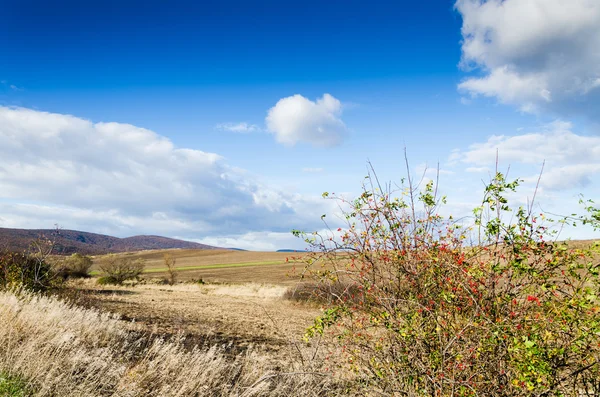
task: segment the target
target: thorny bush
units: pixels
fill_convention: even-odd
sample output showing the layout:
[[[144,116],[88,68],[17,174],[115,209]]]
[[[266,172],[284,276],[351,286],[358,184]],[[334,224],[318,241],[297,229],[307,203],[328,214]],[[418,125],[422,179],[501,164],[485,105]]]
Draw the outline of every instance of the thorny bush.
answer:
[[[567,242],[558,242],[550,227],[556,223],[533,211],[533,205],[512,210],[506,197],[516,190],[520,181],[509,182],[498,171],[486,188],[482,204],[474,212],[474,225],[469,226],[437,213],[445,199],[437,197],[436,184],[429,182],[424,187],[415,186],[409,177],[396,193],[389,186],[381,187],[372,169],[361,196],[352,201],[324,192],[324,197],[337,199],[345,210],[347,226],[327,235],[294,233],[305,238],[314,248],[307,260],[305,271],[327,287],[319,290],[340,291],[339,284],[352,289],[353,294],[341,293],[307,331],[306,338],[324,334],[336,337],[339,343],[336,357],[342,357],[339,365],[354,372],[359,384],[371,391],[392,395],[420,396],[600,396],[600,301],[599,265],[593,261],[597,246],[574,248]],[[597,215],[597,208],[587,206],[588,212]]]
[[[59,286],[61,280],[56,277],[56,273],[48,259],[54,248],[54,242],[42,236],[31,242],[28,250],[24,252],[16,252],[5,249],[0,251],[0,289],[23,289],[35,291],[45,291]]]
[[[107,256],[99,267],[102,272],[102,276],[97,280],[101,284],[107,284],[122,285],[125,281],[132,280],[138,280],[140,275],[143,273],[145,266],[145,261],[142,259],[134,259],[127,256],[119,256],[112,254]]]
[[[71,278],[87,278],[91,277],[90,270],[93,264],[93,259],[89,256],[75,253],[68,257],[60,257],[59,259],[55,259],[54,267],[58,275],[64,279]]]

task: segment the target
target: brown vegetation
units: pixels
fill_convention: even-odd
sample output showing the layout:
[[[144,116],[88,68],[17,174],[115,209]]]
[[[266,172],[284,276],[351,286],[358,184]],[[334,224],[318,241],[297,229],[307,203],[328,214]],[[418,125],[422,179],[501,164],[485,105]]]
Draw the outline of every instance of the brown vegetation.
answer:
[[[78,308],[55,299],[27,294],[19,296],[5,291],[0,293],[0,372],[24,380],[37,396],[242,396],[316,396],[341,394],[342,387],[317,368],[292,362],[274,364],[273,357],[264,352],[247,351],[232,358],[219,346],[201,346],[189,350],[176,340],[167,341],[146,335],[143,331],[119,321],[116,316],[89,309]]]
[[[111,254],[103,263],[100,267],[103,276],[97,281],[102,284],[112,284],[119,285],[128,280],[137,280],[144,270],[145,265],[143,259],[135,259],[126,256],[118,257]]]

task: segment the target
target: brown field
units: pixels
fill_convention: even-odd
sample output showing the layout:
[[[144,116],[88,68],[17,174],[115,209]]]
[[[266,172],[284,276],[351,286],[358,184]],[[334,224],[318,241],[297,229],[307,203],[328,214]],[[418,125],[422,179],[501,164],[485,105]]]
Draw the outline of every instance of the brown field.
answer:
[[[303,253],[260,252],[246,251],[220,250],[199,250],[171,249],[169,250],[156,250],[122,254],[116,255],[130,257],[134,259],[144,259],[146,267],[144,277],[150,279],[160,279],[166,276],[166,267],[164,263],[164,255],[169,254],[176,259],[176,267],[179,281],[201,280],[211,283],[243,283],[247,282],[288,285],[294,285],[297,281],[297,273],[293,269],[302,270],[303,263],[292,259],[307,255]],[[92,271],[95,276],[99,273],[99,266],[107,256],[95,256]]]
[[[181,250],[159,250],[120,255],[146,259],[146,272],[138,283],[121,286],[102,286],[97,283],[97,278],[70,280],[64,297],[37,300],[0,292],[0,319],[12,319],[0,323],[0,342],[19,349],[0,349],[0,372],[9,370],[25,378],[40,396],[247,396],[304,396],[341,395],[343,387],[323,369],[326,344],[301,341],[306,329],[322,311],[316,304],[285,299],[284,294],[296,284],[298,279],[289,275],[295,265],[286,262],[294,253]],[[160,283],[166,275],[163,255],[167,252],[177,259],[178,282],[171,286]],[[94,257],[95,272],[105,257]],[[191,280],[203,279],[203,284]]]
[[[284,286],[252,283],[236,284],[207,284],[183,283],[172,286],[151,284],[119,287],[110,286],[98,286],[91,280],[76,285],[80,292],[80,303],[86,306],[121,315],[124,320],[153,334],[168,337],[179,334],[185,337],[185,343],[189,348],[195,345],[218,344],[230,344],[233,351],[240,351],[252,346],[261,350],[276,352],[300,340],[306,329],[320,312],[319,307],[285,299],[283,296],[288,287]]]
[[[303,264],[300,259],[305,253],[254,252],[250,251],[169,249],[115,254],[145,261],[145,269],[141,283],[121,287],[96,285],[95,278],[73,284],[79,292],[79,301],[86,306],[118,314],[157,335],[184,335],[188,346],[210,343],[230,343],[237,350],[252,346],[271,351],[277,351],[293,342],[299,342],[306,329],[320,312],[316,306],[285,299],[284,294],[298,284]],[[162,284],[167,275],[164,259],[166,253],[176,258],[177,282],[174,286]],[[107,256],[98,256],[94,258],[93,274],[99,274],[99,267]]]
[[[150,396],[154,397],[197,396],[329,396],[345,394],[337,379],[323,372],[321,351],[300,341],[304,329],[319,312],[317,308],[281,299],[286,287],[249,284],[241,285],[211,285],[181,284],[174,286],[142,285],[109,288],[99,286],[92,279],[73,283],[76,305],[51,297],[14,294],[8,291],[0,291],[0,353],[0,374],[17,374],[34,396]],[[30,396],[24,393],[9,396]]]
[[[74,283],[81,303],[86,306],[122,315],[128,321],[132,320],[154,334],[171,336],[179,333],[185,336],[187,345],[211,343],[232,343],[237,350],[251,345],[270,350],[276,350],[292,341],[298,341],[320,311],[314,306],[284,299],[285,292],[299,282],[298,274],[303,265],[297,258],[305,253],[287,253],[220,250],[195,250],[169,249],[116,254],[145,261],[145,269],[141,283],[118,287],[97,285],[94,279]],[[167,277],[164,259],[166,253],[176,258],[177,282],[173,287],[159,283]],[[93,274],[99,274],[99,267],[107,256],[98,256],[94,258]]]

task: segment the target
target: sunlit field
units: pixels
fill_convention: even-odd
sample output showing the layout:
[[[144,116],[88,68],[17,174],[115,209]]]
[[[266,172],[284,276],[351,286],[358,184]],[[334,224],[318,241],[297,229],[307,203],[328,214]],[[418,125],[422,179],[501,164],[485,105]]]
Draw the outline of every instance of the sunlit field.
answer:
[[[218,282],[241,283],[249,282],[260,283],[272,283],[290,285],[294,284],[298,274],[302,269],[301,259],[306,254],[291,252],[287,253],[222,250],[174,250],[145,251],[136,253],[119,254],[116,256],[124,256],[134,259],[143,259],[145,266],[143,277],[147,279],[160,279],[166,277],[167,269],[163,258],[167,254],[176,259],[176,265],[177,277],[179,281],[203,280],[207,282]],[[98,256],[93,258],[92,275],[100,274],[99,266],[106,260],[106,256]]]

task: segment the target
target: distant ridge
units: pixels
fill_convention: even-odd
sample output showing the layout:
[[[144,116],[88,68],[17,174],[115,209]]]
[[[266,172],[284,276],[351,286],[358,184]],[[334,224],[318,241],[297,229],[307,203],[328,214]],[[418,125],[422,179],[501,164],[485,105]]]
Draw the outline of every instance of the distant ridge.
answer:
[[[102,254],[124,252],[159,249],[171,249],[175,248],[188,249],[220,249],[212,246],[181,240],[157,236],[136,236],[124,238],[119,238],[100,234],[71,230],[59,230],[58,235],[54,229],[16,229],[0,228],[0,249],[8,249],[18,251],[26,250],[31,242],[41,236],[51,238],[56,242],[55,253],[63,255],[68,255],[76,252],[87,255],[97,255]]]
[[[306,252],[306,250],[302,250],[288,249],[280,249],[275,252]]]

